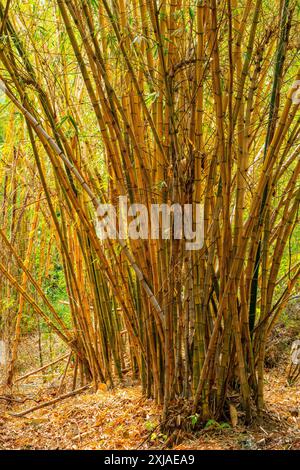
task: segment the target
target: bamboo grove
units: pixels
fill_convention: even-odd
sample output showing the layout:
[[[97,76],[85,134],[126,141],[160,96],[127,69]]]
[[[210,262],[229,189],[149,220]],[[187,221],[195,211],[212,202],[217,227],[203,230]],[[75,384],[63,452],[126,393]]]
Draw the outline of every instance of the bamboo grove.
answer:
[[[165,420],[174,401],[183,400],[201,420],[221,417],[231,395],[237,395],[247,420],[255,408],[261,413],[264,407],[264,360],[266,341],[299,280],[299,256],[289,248],[299,240],[299,132],[300,128],[299,99],[299,3],[291,0],[160,0],[1,0],[0,5],[0,49],[1,107],[3,138],[0,163],[1,181],[1,264],[1,328],[11,341],[7,382],[11,387],[14,382],[23,318],[27,311],[59,336],[76,359],[75,374],[79,371],[96,386],[104,381],[110,388],[123,381],[127,372],[140,381],[144,394],[161,404]],[[154,204],[204,204],[204,246],[199,250],[185,251],[185,239],[98,239],[95,227],[96,211],[99,202],[116,204],[119,197],[126,195],[131,203]],[[51,302],[44,286],[53,262],[62,266],[68,298],[69,323]]]

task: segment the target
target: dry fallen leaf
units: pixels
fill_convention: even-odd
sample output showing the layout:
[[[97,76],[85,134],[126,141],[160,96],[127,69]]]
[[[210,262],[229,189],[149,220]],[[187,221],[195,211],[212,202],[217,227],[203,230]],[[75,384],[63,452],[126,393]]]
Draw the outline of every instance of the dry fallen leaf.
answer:
[[[103,392],[107,392],[108,388],[106,384],[104,383],[100,383],[98,386],[97,390]]]
[[[49,421],[49,419],[45,417],[38,417],[36,418],[28,418],[25,423],[29,425],[37,425],[42,424]]]
[[[238,420],[238,414],[236,408],[233,404],[229,404],[230,417],[232,426],[233,428],[237,426]]]

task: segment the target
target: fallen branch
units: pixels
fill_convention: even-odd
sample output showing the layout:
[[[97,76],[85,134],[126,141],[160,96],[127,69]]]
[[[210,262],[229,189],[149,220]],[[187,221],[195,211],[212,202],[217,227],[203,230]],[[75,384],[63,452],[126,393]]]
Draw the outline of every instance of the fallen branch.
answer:
[[[37,403],[38,401],[32,398],[26,397],[28,398],[23,399],[19,399],[8,396],[6,396],[2,395],[1,397],[0,395],[0,400],[3,400],[9,402],[21,403],[21,404],[26,402],[27,401],[35,401]]]
[[[14,383],[16,383],[25,379],[30,376],[38,373],[55,364],[63,360],[69,356],[69,353],[66,354],[53,361],[52,362],[45,365],[20,377],[16,379]]]
[[[18,413],[16,413],[10,412],[9,414],[14,417],[22,417],[29,413],[34,411],[51,405],[57,403],[57,402],[70,397],[79,393],[89,388],[91,384],[89,384],[73,391],[67,393],[56,398],[33,407]]]

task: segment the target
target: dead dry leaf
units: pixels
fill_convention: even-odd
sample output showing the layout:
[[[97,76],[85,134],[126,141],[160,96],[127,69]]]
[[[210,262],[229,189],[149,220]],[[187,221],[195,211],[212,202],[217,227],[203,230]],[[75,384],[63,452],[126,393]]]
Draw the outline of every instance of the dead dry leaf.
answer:
[[[236,407],[232,404],[230,402],[229,406],[230,416],[232,426],[234,429],[237,425],[238,421],[238,415]]]

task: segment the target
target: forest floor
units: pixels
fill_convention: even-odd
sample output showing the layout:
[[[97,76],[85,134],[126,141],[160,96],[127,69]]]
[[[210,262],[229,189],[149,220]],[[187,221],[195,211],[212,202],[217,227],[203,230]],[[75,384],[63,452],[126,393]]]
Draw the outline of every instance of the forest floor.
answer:
[[[212,422],[207,424],[205,428],[191,434],[180,432],[172,443],[159,429],[158,425],[161,408],[151,400],[143,398],[140,387],[134,383],[108,391],[105,384],[101,384],[97,392],[86,390],[79,394],[61,401],[55,404],[29,413],[23,417],[14,417],[10,413],[19,412],[57,397],[57,380],[50,380],[47,375],[31,376],[14,389],[13,398],[19,402],[10,402],[5,399],[4,389],[0,390],[0,449],[150,449],[205,449],[209,450],[228,449],[300,449],[300,391],[299,382],[290,387],[286,381],[287,357],[273,367],[266,370],[265,379],[265,393],[266,413],[261,421],[254,420],[250,426],[245,426],[240,418],[234,427],[228,424]],[[30,343],[23,357],[24,363],[30,363]]]
[[[166,448],[166,437],[155,430],[161,409],[150,400],[142,398],[140,387],[136,386],[116,389],[115,391],[107,391],[103,385],[95,394],[88,391],[67,399],[49,407],[38,410],[20,418],[10,416],[10,412],[33,406],[32,402],[10,406],[0,404],[0,449],[129,449]],[[182,435],[179,442],[172,445],[174,449],[300,449],[300,391],[297,385],[291,387],[287,386],[284,373],[277,369],[273,369],[266,373],[265,393],[267,413],[261,425],[257,422],[247,427],[238,423],[236,427],[224,428],[216,424],[190,435]],[[51,392],[45,388],[38,391],[43,395],[43,399],[51,399]]]

